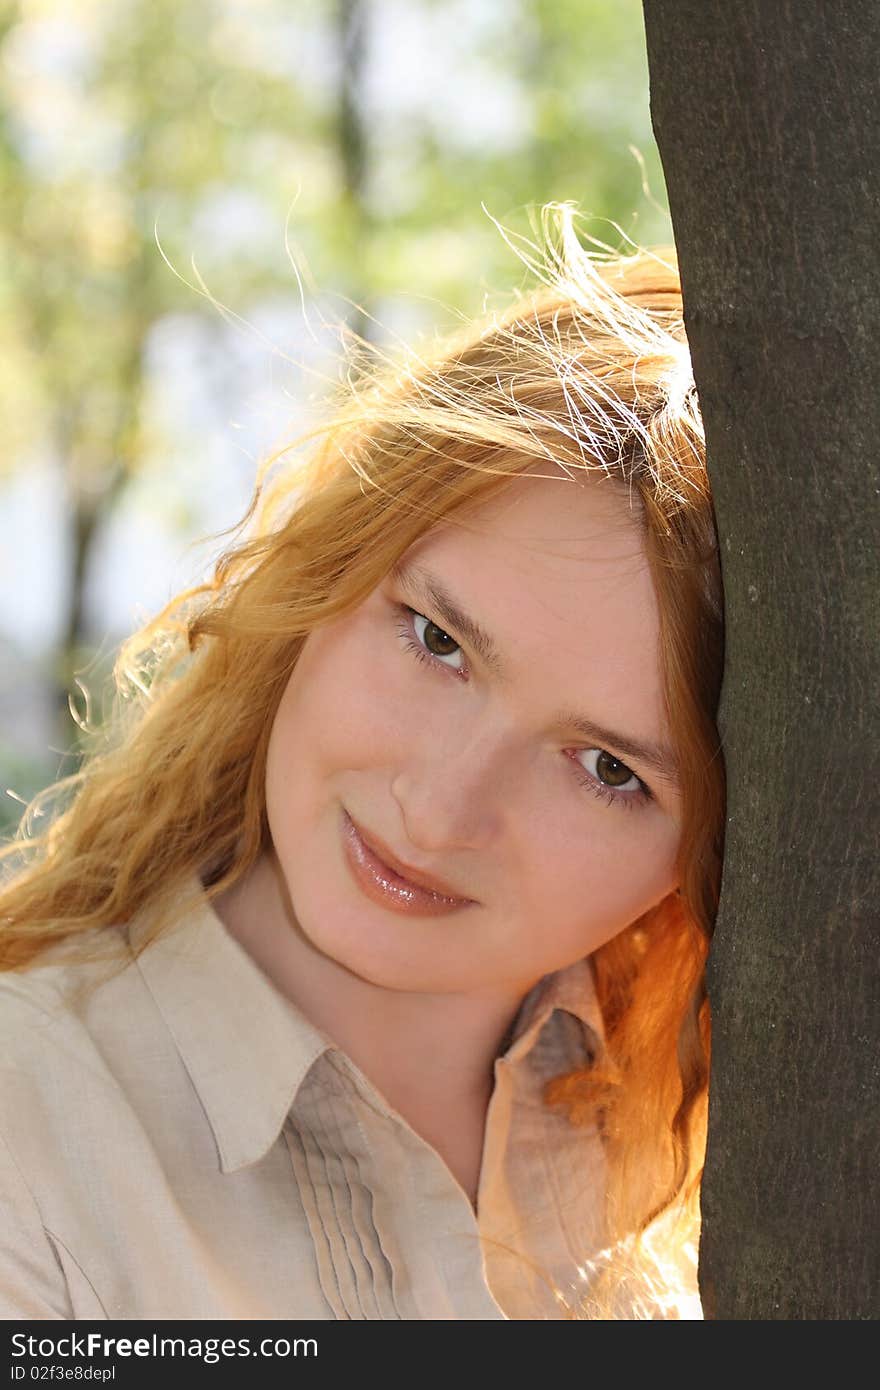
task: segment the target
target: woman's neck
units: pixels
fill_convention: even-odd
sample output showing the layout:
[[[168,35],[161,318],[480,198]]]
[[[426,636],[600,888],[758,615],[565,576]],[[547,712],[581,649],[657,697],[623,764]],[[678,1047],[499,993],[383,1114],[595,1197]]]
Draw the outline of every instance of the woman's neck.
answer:
[[[473,1201],[479,1168],[473,1154],[482,1148],[483,1125],[494,1082],[494,1063],[508,1035],[526,989],[476,993],[418,993],[386,988],[361,978],[315,948],[298,925],[272,854],[264,854],[247,876],[212,902],[223,924],[283,996],[288,999],[350,1058],[394,1110],[419,1134],[439,1150]]]

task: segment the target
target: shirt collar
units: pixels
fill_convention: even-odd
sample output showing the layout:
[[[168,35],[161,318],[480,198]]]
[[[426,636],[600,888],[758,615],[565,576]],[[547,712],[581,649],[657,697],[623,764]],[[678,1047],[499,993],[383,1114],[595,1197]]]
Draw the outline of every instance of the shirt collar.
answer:
[[[222,1172],[236,1171],[260,1159],[276,1139],[306,1075],[318,1057],[333,1044],[273,987],[250,957],[226,929],[210,903],[198,878],[187,879],[179,902],[182,910],[179,922],[152,941],[137,958],[137,965],[171,1034],[215,1136]],[[135,947],[149,933],[155,914],[148,908],[131,923],[130,940]]]
[[[222,1172],[234,1172],[259,1160],[276,1141],[307,1074],[320,1056],[335,1048],[333,1043],[277,990],[228,931],[212,907],[198,878],[192,875],[182,887],[179,922],[159,935],[138,953],[137,966],[171,1034],[215,1137]],[[548,1021],[560,1009],[583,1024],[583,1046],[571,1065],[597,1055],[604,1042],[602,1018],[588,958],[541,979],[523,1000],[504,1056],[509,1065],[522,1061],[530,1053]],[[129,925],[130,944],[136,948],[148,939],[156,911],[148,906]]]
[[[596,993],[592,965],[587,957],[566,968],[544,976],[524,998],[516,1019],[510,1042],[504,1055],[509,1063],[520,1062],[530,1053],[549,1021],[559,1011],[571,1015],[581,1023],[582,1046],[578,1050],[581,1056],[572,1056],[571,1066],[589,1059],[596,1060],[604,1049],[605,1038],[600,1005]]]

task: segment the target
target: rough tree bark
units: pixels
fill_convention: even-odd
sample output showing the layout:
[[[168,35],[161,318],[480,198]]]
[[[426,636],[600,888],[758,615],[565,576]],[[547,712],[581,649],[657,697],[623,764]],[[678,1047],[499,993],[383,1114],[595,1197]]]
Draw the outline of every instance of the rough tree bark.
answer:
[[[855,0],[644,0],[653,122],[665,170],[682,275],[686,322],[704,415],[721,542],[727,618],[727,665],[720,717],[730,778],[725,878],[709,978],[714,1027],[709,1146],[704,1180],[701,1284],[706,1316],[721,1319],[867,1319],[880,1314],[878,1027],[878,902],[880,898],[880,545],[880,402],[876,365],[880,357],[880,8]]]

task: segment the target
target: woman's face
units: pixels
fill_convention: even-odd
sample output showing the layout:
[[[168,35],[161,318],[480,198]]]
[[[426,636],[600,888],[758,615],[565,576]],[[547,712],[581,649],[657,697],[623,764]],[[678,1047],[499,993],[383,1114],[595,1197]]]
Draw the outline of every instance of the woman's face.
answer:
[[[267,809],[273,847],[299,927],[318,950],[365,980],[394,989],[426,991],[513,987],[522,990],[598,948],[675,888],[680,806],[669,755],[658,651],[658,610],[640,532],[623,491],[599,480],[573,481],[524,475],[468,513],[469,530],[444,522],[421,539],[402,557],[407,579],[392,573],[351,613],[310,634],[278,708],[268,751]],[[377,889],[369,849],[386,853],[467,903],[434,913],[386,874],[391,890]]]

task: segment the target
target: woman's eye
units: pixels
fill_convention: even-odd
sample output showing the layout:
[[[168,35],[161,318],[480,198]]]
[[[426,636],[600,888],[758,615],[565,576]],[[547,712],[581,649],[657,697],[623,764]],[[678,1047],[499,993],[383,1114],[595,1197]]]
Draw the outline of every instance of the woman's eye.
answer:
[[[601,785],[615,791],[639,791],[643,789],[643,784],[627,765],[606,751],[598,749],[583,750],[578,756],[582,764]]]
[[[412,617],[413,628],[420,643],[430,655],[455,669],[462,669],[461,663],[448,660],[452,657],[461,657],[461,649],[457,642],[435,623],[423,615],[413,612]]]

